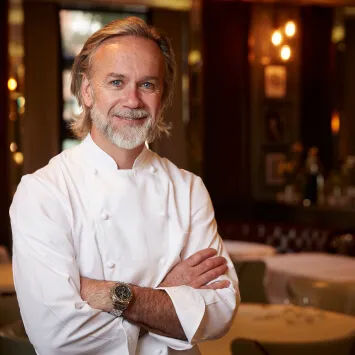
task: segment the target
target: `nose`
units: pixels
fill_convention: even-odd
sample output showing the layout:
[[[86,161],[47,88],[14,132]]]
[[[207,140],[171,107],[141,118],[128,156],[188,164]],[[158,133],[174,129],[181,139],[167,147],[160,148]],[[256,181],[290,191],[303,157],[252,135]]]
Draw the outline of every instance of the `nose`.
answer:
[[[139,108],[141,105],[141,100],[139,94],[138,88],[136,87],[127,87],[126,89],[124,103],[123,101],[123,106],[130,108]]]

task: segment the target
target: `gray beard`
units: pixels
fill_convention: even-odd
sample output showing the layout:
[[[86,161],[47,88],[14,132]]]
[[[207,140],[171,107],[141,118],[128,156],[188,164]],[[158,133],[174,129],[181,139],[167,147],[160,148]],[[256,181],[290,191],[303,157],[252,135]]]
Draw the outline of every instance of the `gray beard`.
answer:
[[[94,104],[90,112],[92,122],[97,128],[108,140],[119,148],[128,149],[133,149],[141,145],[152,137],[154,128],[152,116],[147,111],[140,109],[126,109],[124,110],[116,109],[109,113],[107,117],[98,110],[95,104]],[[120,128],[115,127],[112,121],[115,115],[129,119],[138,119],[146,116],[144,124],[131,126],[122,124]]]

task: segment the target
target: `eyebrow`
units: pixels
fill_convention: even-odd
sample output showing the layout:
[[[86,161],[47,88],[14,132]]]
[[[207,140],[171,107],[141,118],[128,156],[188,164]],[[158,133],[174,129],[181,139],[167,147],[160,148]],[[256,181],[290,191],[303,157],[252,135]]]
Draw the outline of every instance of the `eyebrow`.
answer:
[[[113,77],[111,78],[116,78],[120,79],[125,78],[125,75],[112,72],[110,73],[105,77],[109,78]]]
[[[105,77],[110,78],[123,79],[127,77],[123,74],[120,74],[112,72]],[[159,81],[159,77],[155,76],[144,76],[140,81],[140,82],[144,81],[149,80]]]

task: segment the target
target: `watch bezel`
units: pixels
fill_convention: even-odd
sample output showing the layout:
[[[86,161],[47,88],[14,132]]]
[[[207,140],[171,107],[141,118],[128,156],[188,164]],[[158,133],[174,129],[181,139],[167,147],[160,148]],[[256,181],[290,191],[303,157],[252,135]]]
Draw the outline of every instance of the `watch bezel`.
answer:
[[[131,287],[127,284],[123,282],[118,282],[111,288],[110,293],[112,301],[113,311],[110,313],[116,316],[122,316],[122,313],[126,310],[130,303],[133,297],[133,293]],[[117,293],[118,289],[124,289],[124,292],[118,292]]]

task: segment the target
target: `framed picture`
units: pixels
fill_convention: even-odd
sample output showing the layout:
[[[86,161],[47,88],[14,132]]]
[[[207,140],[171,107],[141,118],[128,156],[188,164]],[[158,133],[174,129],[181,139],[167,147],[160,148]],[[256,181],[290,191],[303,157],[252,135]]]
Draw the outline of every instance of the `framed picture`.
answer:
[[[281,65],[269,65],[264,68],[264,92],[266,98],[278,98],[278,99],[286,97],[287,85],[287,76],[286,67]]]
[[[286,154],[282,152],[267,152],[265,155],[265,181],[266,185],[271,186],[279,186],[284,184],[284,179],[281,168],[281,164],[285,162],[286,158]]]

